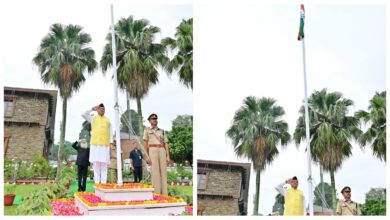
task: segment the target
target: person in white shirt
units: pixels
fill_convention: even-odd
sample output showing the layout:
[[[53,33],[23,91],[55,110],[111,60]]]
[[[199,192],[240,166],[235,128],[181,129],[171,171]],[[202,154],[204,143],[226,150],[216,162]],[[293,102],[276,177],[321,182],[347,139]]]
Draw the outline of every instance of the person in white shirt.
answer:
[[[298,189],[298,181],[297,177],[294,176],[294,177],[285,181],[281,183],[275,188],[279,193],[285,197],[285,204],[284,215],[287,216],[300,216],[304,215],[305,211],[305,201],[304,196],[302,191]],[[292,187],[286,189],[284,186],[287,184],[288,184]]]
[[[110,121],[105,115],[105,108],[103,104],[94,107],[90,110],[87,111],[81,116],[86,120],[91,123],[91,129],[90,152],[89,161],[91,161],[94,172],[94,179],[95,183],[107,183],[107,174],[108,166],[110,163],[110,143],[112,143],[112,130]],[[90,113],[95,110],[98,114],[92,117]]]

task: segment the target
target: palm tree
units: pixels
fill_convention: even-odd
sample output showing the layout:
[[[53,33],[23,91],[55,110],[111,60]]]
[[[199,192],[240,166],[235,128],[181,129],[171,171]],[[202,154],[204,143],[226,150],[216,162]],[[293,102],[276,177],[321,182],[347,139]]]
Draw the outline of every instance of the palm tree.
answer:
[[[386,90],[380,93],[376,92],[375,96],[370,100],[370,104],[368,108],[370,112],[360,111],[356,112],[355,116],[359,119],[363,120],[365,124],[370,121],[371,125],[365,133],[363,133],[359,139],[359,143],[363,146],[370,143],[373,150],[373,154],[381,160],[386,161]]]
[[[288,132],[288,124],[283,120],[281,118],[285,113],[283,108],[275,104],[276,100],[269,98],[263,98],[259,99],[251,96],[244,99],[244,104],[235,114],[231,126],[225,134],[232,140],[232,142],[236,156],[247,158],[252,161],[256,174],[256,189],[254,211],[254,215],[258,215],[258,208],[260,195],[260,177],[261,171],[265,170],[267,164],[271,164],[278,154],[279,152],[277,148],[277,144],[286,145],[290,139],[290,135]]]
[[[179,26],[176,29],[175,35],[176,39],[168,38],[163,39],[162,44],[169,46],[172,50],[177,49],[177,53],[172,59],[167,66],[168,73],[170,74],[174,71],[177,71],[180,80],[184,85],[193,89],[193,19],[191,18],[187,20],[183,19]]]
[[[67,102],[74,92],[78,91],[84,81],[85,81],[84,72],[87,71],[91,74],[97,69],[97,63],[95,59],[95,52],[88,45],[91,41],[90,35],[83,32],[81,27],[77,25],[65,25],[56,23],[52,25],[48,34],[41,41],[38,52],[33,59],[33,63],[37,66],[41,75],[41,79],[45,84],[49,84],[59,88],[60,95],[63,100],[60,142],[58,153],[56,182],[59,180],[62,160],[60,153],[62,148],[64,147],[66,124]]]
[[[335,173],[341,166],[344,160],[352,155],[352,138],[357,138],[361,132],[358,127],[358,120],[352,116],[347,116],[348,109],[353,103],[351,100],[343,98],[342,94],[338,92],[328,93],[326,89],[314,92],[308,99],[310,124],[310,139],[311,153],[313,161],[319,163],[325,171],[329,171],[330,175],[333,192],[332,199],[334,212],[336,207],[335,177]],[[300,110],[300,116],[298,119],[294,135],[294,139],[297,145],[298,146],[305,138],[305,125],[304,106]]]
[[[138,120],[140,131],[139,136],[143,137],[143,125],[141,99],[147,95],[152,85],[158,84],[158,67],[163,67],[169,60],[165,53],[165,48],[162,44],[154,43],[155,35],[160,32],[160,28],[150,25],[149,21],[145,19],[135,20],[132,15],[128,17],[120,19],[115,26],[115,37],[117,49],[117,64],[118,84],[121,89],[124,89],[129,92],[131,98],[135,98],[137,102]],[[112,59],[111,34],[108,34],[106,40],[109,42],[105,45],[103,54],[100,63],[104,74],[109,67],[112,66]]]

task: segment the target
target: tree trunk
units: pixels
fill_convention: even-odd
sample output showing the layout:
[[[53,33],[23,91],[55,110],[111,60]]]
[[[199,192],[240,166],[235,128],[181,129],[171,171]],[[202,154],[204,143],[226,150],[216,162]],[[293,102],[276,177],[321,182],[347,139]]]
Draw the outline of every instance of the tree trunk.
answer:
[[[60,137],[60,141],[58,149],[57,158],[57,172],[55,180],[57,183],[60,179],[61,175],[61,164],[62,166],[61,150],[62,150],[64,146],[65,136],[66,120],[67,102],[67,98],[64,97],[63,100],[62,115],[61,130]]]
[[[334,171],[330,171],[331,182],[332,188],[332,204],[333,214],[336,214],[336,207],[337,203],[335,183],[335,178]]]
[[[324,200],[326,199],[324,190],[323,175],[323,169],[321,163],[320,165],[320,174],[321,190],[321,196],[325,197],[324,198]],[[321,198],[320,202],[321,201],[322,212],[324,212],[324,203]]]
[[[127,105],[128,119],[128,123],[127,127],[128,127],[129,140],[131,140],[131,117],[130,102],[130,96],[128,91],[126,91]]]
[[[256,191],[255,198],[254,202],[253,215],[259,215],[258,210],[259,206],[260,192],[260,170],[258,171],[256,171]]]
[[[143,125],[142,109],[141,102],[141,98],[136,97],[137,105],[138,117],[139,129],[140,143],[141,147],[141,151],[144,152],[145,152],[144,149],[143,132],[144,132]],[[146,180],[146,177],[149,176],[147,168],[147,166],[144,166],[143,169],[143,179]]]
[[[144,132],[143,125],[142,109],[141,102],[141,98],[136,97],[138,98],[136,98],[137,102],[138,119],[139,127],[139,135],[140,137],[141,149],[144,150],[143,133]]]

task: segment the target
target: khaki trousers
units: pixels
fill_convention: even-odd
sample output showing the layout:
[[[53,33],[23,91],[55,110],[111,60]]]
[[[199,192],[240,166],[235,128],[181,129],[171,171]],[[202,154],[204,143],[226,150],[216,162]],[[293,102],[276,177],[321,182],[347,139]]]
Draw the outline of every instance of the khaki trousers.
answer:
[[[117,169],[109,168],[110,179],[110,183],[117,183]]]
[[[151,164],[152,172],[152,184],[154,188],[154,192],[158,194],[161,194],[168,195],[167,188],[167,173],[166,169],[167,165],[166,157],[167,159],[165,148],[159,147],[150,147],[149,150],[149,154],[151,159],[152,165]]]

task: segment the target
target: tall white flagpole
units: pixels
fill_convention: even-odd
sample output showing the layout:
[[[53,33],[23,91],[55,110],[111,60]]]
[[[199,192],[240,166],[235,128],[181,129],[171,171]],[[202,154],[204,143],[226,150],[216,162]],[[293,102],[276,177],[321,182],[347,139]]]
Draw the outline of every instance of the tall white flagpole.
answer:
[[[311,159],[310,134],[309,118],[308,107],[307,87],[306,66],[305,48],[304,33],[304,29],[305,11],[304,6],[305,5],[301,4],[300,15],[300,27],[298,36],[298,40],[302,41],[303,66],[304,80],[304,107],[305,111],[306,139],[307,162],[308,172],[308,186],[309,208],[309,212],[310,216],[314,216],[313,203],[313,189],[312,180]]]
[[[117,150],[117,183],[120,187],[123,183],[122,176],[122,166],[121,147],[120,136],[119,115],[118,93],[117,68],[116,65],[116,51],[115,36],[114,15],[113,8],[113,4],[111,4],[111,25],[112,47],[112,51],[113,63],[112,65],[114,77],[114,88],[115,104],[114,109],[115,107],[115,135]]]
[[[308,184],[309,210],[310,216],[314,216],[313,203],[313,191],[312,180],[311,159],[311,153],[310,140],[309,119],[308,107],[307,88],[306,65],[305,54],[305,46],[304,39],[303,37],[302,42],[303,60],[304,80],[304,89],[305,101],[304,106],[305,110],[306,138],[307,159],[308,173]]]

